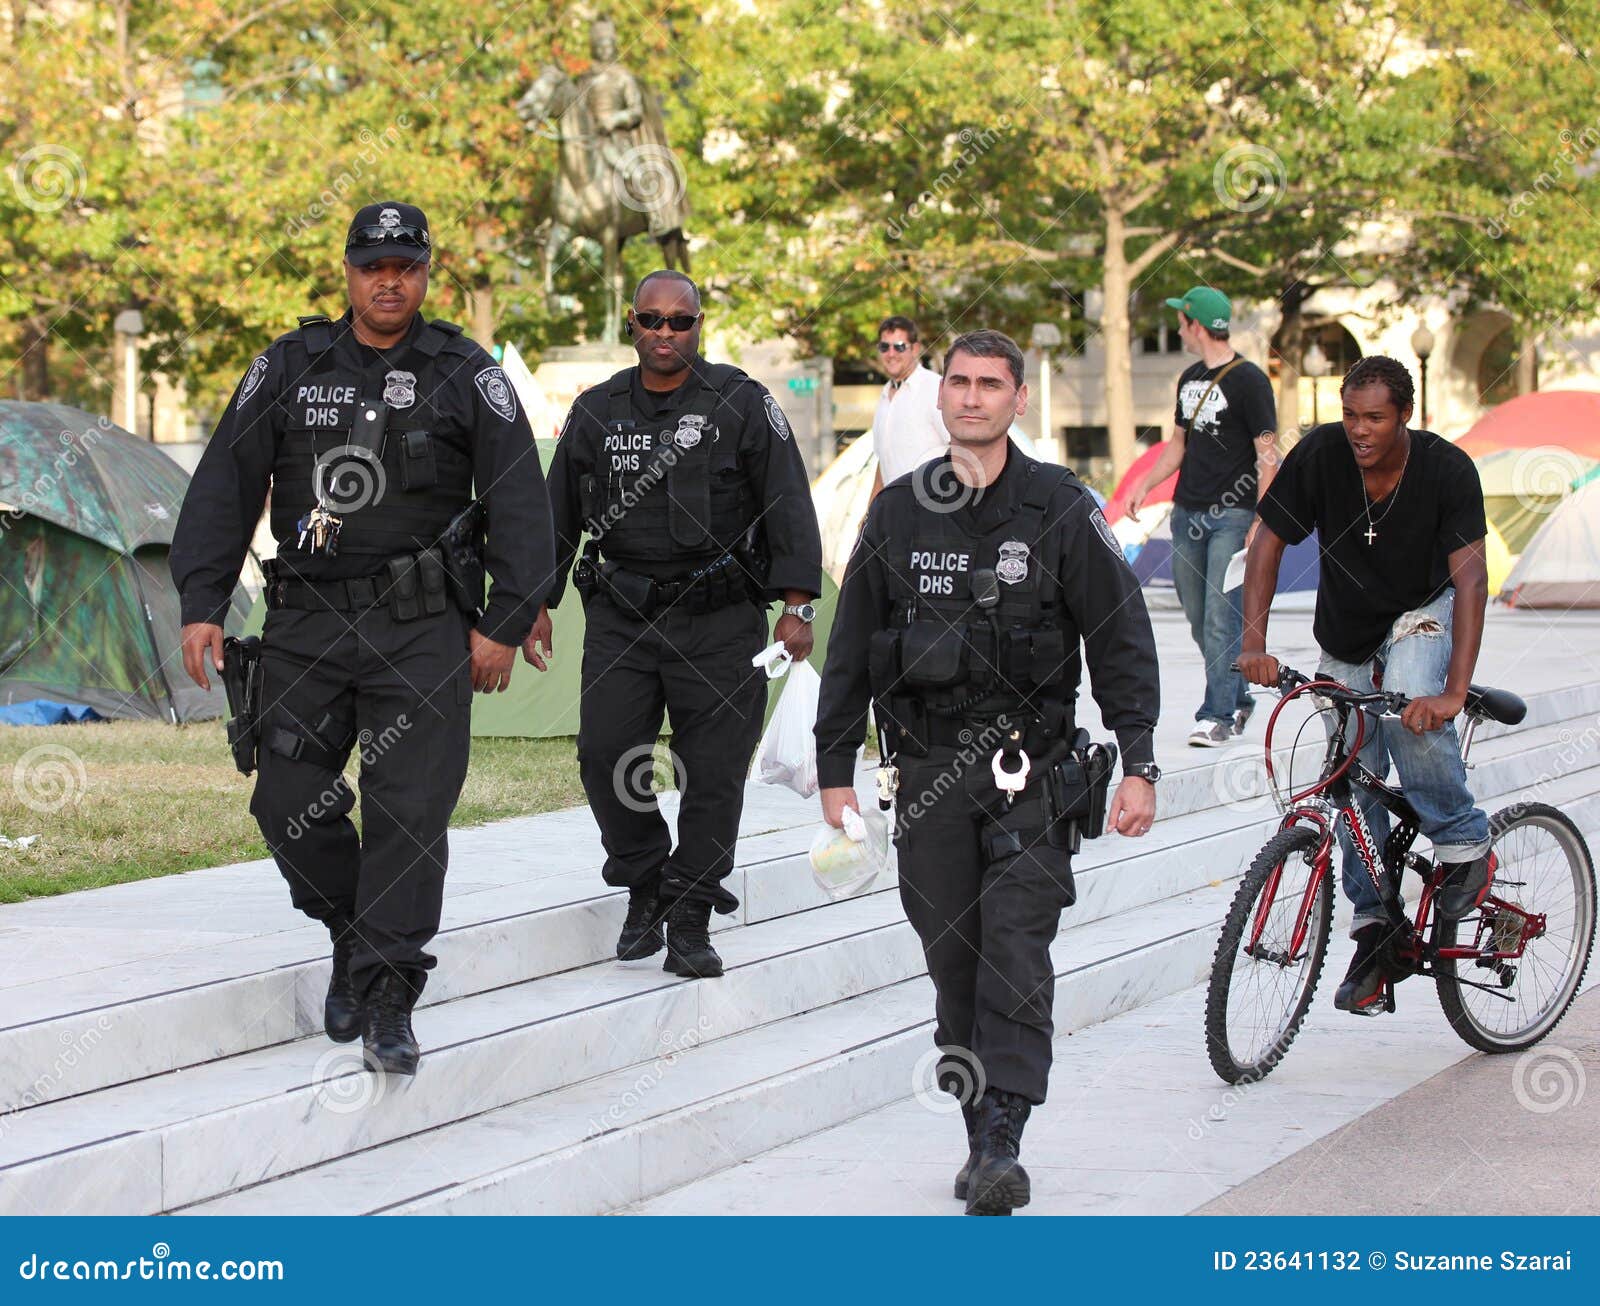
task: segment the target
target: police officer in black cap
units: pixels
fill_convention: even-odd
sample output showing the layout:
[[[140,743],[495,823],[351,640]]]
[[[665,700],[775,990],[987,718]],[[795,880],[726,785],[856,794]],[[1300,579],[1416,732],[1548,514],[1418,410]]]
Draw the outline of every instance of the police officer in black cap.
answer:
[[[388,202],[362,207],[350,225],[344,258],[350,309],[338,320],[309,316],[252,362],[210,440],[186,495],[171,552],[171,570],[181,596],[184,668],[204,688],[210,671],[238,674],[252,708],[229,725],[240,767],[260,767],[251,807],[298,909],[329,926],[334,967],[325,1005],[325,1030],[338,1042],[363,1037],[367,1062],[390,1073],[413,1074],[420,1056],[409,1017],[435,959],[425,949],[439,926],[447,858],[447,826],[467,771],[471,694],[504,690],[551,571],[553,548],[547,501],[528,421],[502,369],[455,325],[421,317],[432,250],[427,219],[414,205]],[[267,564],[265,628],[254,668],[224,670],[223,616],[269,488],[277,559]],[[349,819],[355,797],[342,774],[352,748],[359,748],[362,830]]]
[[[616,950],[623,961],[647,958],[666,946],[665,971],[688,977],[720,976],[723,963],[708,939],[710,912],[732,912],[739,903],[722,883],[732,869],[745,779],[761,728],[768,680],[751,662],[768,640],[766,604],[779,599],[786,605],[772,632],[800,660],[813,648],[811,600],[820,593],[820,536],[805,470],[784,414],[770,392],[735,366],[708,364],[698,351],[703,316],[698,288],[681,272],[657,271],[640,280],[626,322],[640,361],[577,397],[548,472],[557,544],[557,580],[546,602],[555,608],[584,533],[590,538],[573,574],[586,617],[578,754],[582,783],[603,835],[605,882],[629,888],[629,907]],[[680,800],[676,849],[651,791],[651,754],[666,710],[672,726],[671,750]],[[542,671],[551,646],[551,618],[544,609],[524,647],[528,660]]]
[[[1049,955],[1062,911],[1076,899],[1069,861],[1079,839],[1102,833],[1115,751],[1077,730],[1074,705],[1085,649],[1096,699],[1121,748],[1123,777],[1110,804],[1109,827],[1128,837],[1145,834],[1154,819],[1156,779],[1151,737],[1158,711],[1157,664],[1151,626],[1136,578],[1088,491],[1068,469],[1027,458],[1006,436],[1011,420],[1026,410],[1022,353],[1010,338],[987,329],[959,336],[946,353],[938,405],[952,442],[950,452],[889,484],[873,503],[847,569],[824,670],[816,733],[824,820],[837,827],[857,801],[852,779],[871,701],[881,743],[880,800],[895,806],[901,901],[922,942],[935,988],[940,1085],[961,1099],[970,1149],[954,1188],[972,1214],[1007,1214],[1030,1199],[1029,1179],[1019,1160],[1021,1130],[1032,1107],[1044,1101],[1051,1058],[1054,966]]]

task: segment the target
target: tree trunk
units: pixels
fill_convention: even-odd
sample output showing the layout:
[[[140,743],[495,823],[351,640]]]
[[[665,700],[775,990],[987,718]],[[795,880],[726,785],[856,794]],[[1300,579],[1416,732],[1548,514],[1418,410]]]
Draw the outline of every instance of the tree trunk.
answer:
[[[1286,291],[1280,298],[1281,324],[1278,336],[1279,383],[1277,399],[1277,431],[1291,439],[1298,433],[1300,424],[1299,391],[1298,387],[1301,376],[1301,364],[1305,348],[1305,326],[1301,299]]]
[[[468,295],[472,337],[486,350],[492,350],[495,330],[494,294],[492,285],[486,283],[469,290]]]
[[[48,352],[48,324],[45,319],[34,317],[23,320],[19,330],[19,365],[17,371],[16,393],[19,401],[44,402],[52,398],[50,380]]]
[[[1106,218],[1106,243],[1103,264],[1101,335],[1105,359],[1105,391],[1107,424],[1114,479],[1120,480],[1138,455],[1133,404],[1129,302],[1131,289],[1129,268],[1125,247],[1125,223],[1122,213],[1108,211]]]
[[[1524,337],[1520,343],[1515,372],[1516,382],[1516,394],[1521,395],[1531,393],[1538,389],[1536,341],[1531,334]]]

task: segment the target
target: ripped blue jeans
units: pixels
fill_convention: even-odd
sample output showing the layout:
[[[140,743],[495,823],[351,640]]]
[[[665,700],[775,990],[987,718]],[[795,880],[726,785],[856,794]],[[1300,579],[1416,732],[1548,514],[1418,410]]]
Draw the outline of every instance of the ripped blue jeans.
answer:
[[[1488,818],[1469,793],[1455,723],[1417,736],[1402,726],[1398,718],[1383,719],[1375,731],[1369,716],[1367,738],[1359,754],[1360,763],[1380,779],[1387,778],[1392,759],[1403,791],[1418,815],[1421,832],[1431,841],[1435,858],[1448,862],[1468,861],[1489,851]],[[1400,615],[1375,655],[1363,664],[1348,663],[1323,653],[1318,672],[1359,692],[1375,690],[1375,673],[1382,675],[1382,689],[1415,698],[1443,693],[1452,651],[1453,588],[1422,608]],[[1354,907],[1352,930],[1387,919],[1375,886],[1364,871],[1341,821],[1339,836],[1343,857],[1343,886]],[[1357,799],[1380,848],[1390,831],[1390,814],[1371,796],[1357,790]]]

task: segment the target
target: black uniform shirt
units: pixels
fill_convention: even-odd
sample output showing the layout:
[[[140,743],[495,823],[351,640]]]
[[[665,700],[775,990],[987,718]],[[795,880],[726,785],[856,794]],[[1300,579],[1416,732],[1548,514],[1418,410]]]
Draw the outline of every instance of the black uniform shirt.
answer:
[[[821,553],[820,532],[804,464],[786,421],[765,387],[751,378],[725,388],[712,417],[724,430],[737,430],[740,465],[750,485],[756,518],[770,561],[767,578],[768,598],[781,598],[787,589],[815,596],[821,594]],[[596,473],[608,418],[608,384],[600,384],[577,396],[564,426],[549,471],[548,483],[556,538],[556,578],[546,601],[552,609],[560,600],[583,533],[579,483],[584,476]],[[629,369],[635,418],[651,422],[683,409],[699,391],[706,360],[697,356],[685,381],[672,391],[658,392],[644,389],[638,366]],[[655,562],[630,559],[628,565],[660,577],[683,573],[686,560],[665,559]]]
[[[1060,588],[1060,620],[1066,635],[1068,668],[1058,691],[1070,702],[1075,697],[1081,668],[1079,640],[1087,654],[1092,689],[1106,724],[1115,731],[1125,766],[1153,762],[1152,733],[1159,714],[1159,680],[1153,632],[1139,584],[1087,489],[1074,478],[1066,478],[1054,491],[1045,514],[1041,552],[1045,574]],[[871,506],[846,571],[830,636],[816,727],[819,784],[827,788],[853,785],[856,752],[865,738],[869,700],[868,643],[872,634],[889,626],[893,592],[891,573],[906,576],[905,544],[913,538],[915,517],[934,510],[919,500],[912,478],[926,476],[925,487],[954,486],[949,453],[886,486]],[[1001,475],[982,493],[957,510],[957,520],[968,530],[985,533],[1019,509],[1028,478],[1015,474],[1025,456],[1009,441],[1007,464]]]
[[[451,442],[472,458],[476,494],[485,500],[487,511],[486,567],[493,581],[479,632],[502,643],[519,645],[526,636],[551,575],[553,550],[547,500],[529,422],[519,402],[510,421],[486,401],[474,379],[495,363],[484,349],[460,336],[459,346],[445,349],[432,364],[433,438]],[[221,623],[269,489],[272,471],[295,387],[307,378],[289,376],[285,335],[252,365],[228,404],[202,456],[184,500],[170,555],[171,570],[181,597],[183,622]],[[363,397],[383,393],[385,374],[403,360],[426,322],[418,314],[404,341],[383,351],[361,344],[353,335],[350,311],[331,326],[338,369],[344,375],[360,374]],[[375,572],[373,556],[353,553],[329,557],[297,550],[294,539],[278,540],[280,561],[288,572],[309,580],[343,579]]]

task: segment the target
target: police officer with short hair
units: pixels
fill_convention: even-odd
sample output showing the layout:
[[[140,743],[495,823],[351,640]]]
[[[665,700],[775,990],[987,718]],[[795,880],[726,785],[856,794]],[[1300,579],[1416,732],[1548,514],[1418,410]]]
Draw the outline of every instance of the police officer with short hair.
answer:
[[[308,316],[251,364],[216,428],[186,494],[171,551],[171,570],[181,596],[185,669],[208,688],[207,666],[224,674],[223,615],[269,489],[277,558],[267,564],[265,627],[251,680],[252,718],[230,723],[240,765],[259,767],[251,808],[297,907],[330,928],[334,965],[324,1011],[326,1033],[341,1043],[361,1036],[372,1068],[412,1075],[420,1058],[410,1014],[436,959],[425,950],[439,927],[447,859],[447,826],[468,769],[471,693],[503,690],[550,574],[553,546],[547,502],[528,420],[502,369],[455,325],[422,318],[432,247],[426,215],[409,204],[388,201],[359,209],[348,230],[344,263],[350,307],[338,321]],[[342,770],[359,744],[362,832],[349,819],[355,799]],[[494,581],[485,602],[484,566]]]
[[[816,733],[824,819],[835,827],[857,802],[852,780],[871,702],[881,738],[880,800],[895,800],[901,901],[921,940],[935,987],[940,1086],[961,1098],[970,1148],[954,1189],[972,1214],[1007,1214],[1030,1199],[1029,1179],[1018,1158],[1023,1123],[1045,1096],[1051,1057],[1054,966],[1049,955],[1062,911],[1076,900],[1069,860],[1080,838],[1101,834],[1114,752],[1078,730],[1073,712],[1084,649],[1103,719],[1118,735],[1124,776],[1110,805],[1109,827],[1129,837],[1145,834],[1155,817],[1153,738],[1159,695],[1154,639],[1139,585],[1089,492],[1068,469],[1028,458],[1006,437],[1011,420],[1026,410],[1022,352],[1008,336],[985,329],[957,337],[946,354],[938,404],[953,445],[948,453],[891,482],[873,503],[846,571],[824,671]]]
[[[605,846],[604,881],[629,890],[629,907],[616,949],[619,960],[647,959],[666,945],[665,971],[690,978],[722,975],[722,962],[709,940],[709,914],[733,912],[739,902],[722,883],[732,870],[745,779],[761,729],[768,681],[752,660],[768,641],[766,604],[779,599],[786,605],[772,633],[799,660],[813,648],[811,600],[821,592],[820,535],[803,462],[784,414],[768,390],[734,366],[708,363],[698,352],[703,316],[698,288],[684,273],[662,270],[640,280],[626,322],[640,361],[580,395],[572,406],[549,470],[559,574],[546,603],[555,608],[584,533],[590,538],[572,576],[583,601],[586,622],[578,746],[581,779]],[[671,718],[673,767],[680,795],[676,848],[651,790],[651,754],[666,711]],[[528,661],[542,671],[552,643],[549,609],[541,611],[524,649]]]

